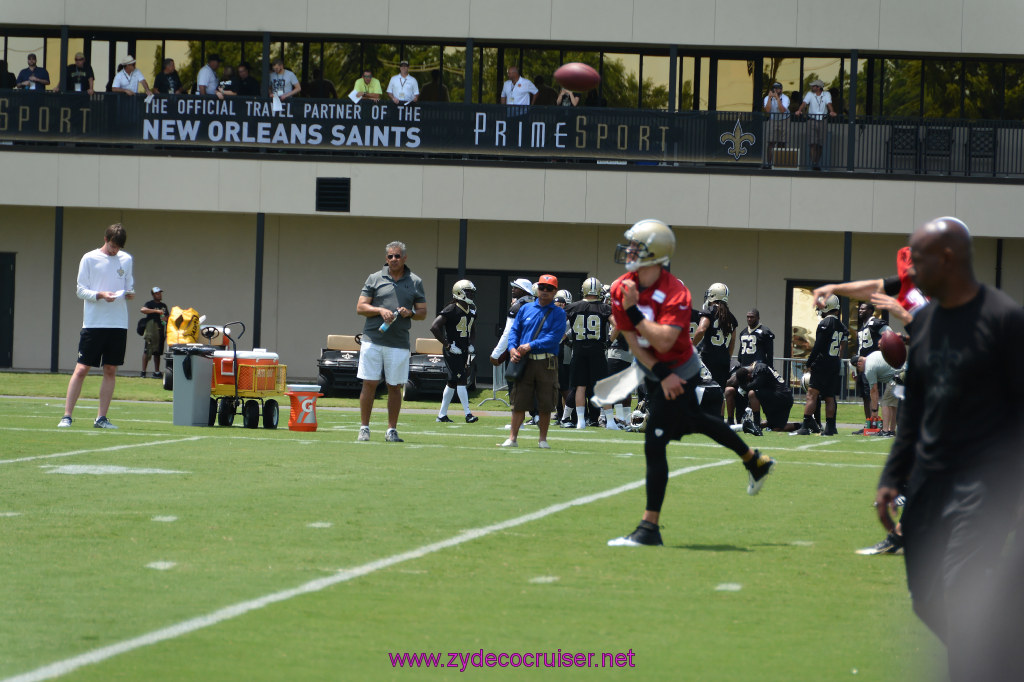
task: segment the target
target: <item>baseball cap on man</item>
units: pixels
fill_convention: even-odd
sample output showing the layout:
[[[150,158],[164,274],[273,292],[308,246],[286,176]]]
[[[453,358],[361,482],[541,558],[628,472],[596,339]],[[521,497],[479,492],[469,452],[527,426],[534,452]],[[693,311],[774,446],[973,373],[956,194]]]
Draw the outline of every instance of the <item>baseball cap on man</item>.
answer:
[[[409,62],[407,60],[404,60],[400,61],[400,66],[409,66]]]
[[[161,293],[163,289],[159,287],[159,286],[155,286],[151,288],[151,293]]]
[[[780,89],[784,86],[779,82],[774,82],[772,86],[773,89]]]
[[[817,86],[823,88],[825,84],[822,80],[818,79],[816,79],[810,83],[810,86]]]
[[[538,280],[537,284],[545,284],[553,286],[557,291],[558,287],[558,282],[557,278],[553,275],[549,274],[545,274],[540,276]]]

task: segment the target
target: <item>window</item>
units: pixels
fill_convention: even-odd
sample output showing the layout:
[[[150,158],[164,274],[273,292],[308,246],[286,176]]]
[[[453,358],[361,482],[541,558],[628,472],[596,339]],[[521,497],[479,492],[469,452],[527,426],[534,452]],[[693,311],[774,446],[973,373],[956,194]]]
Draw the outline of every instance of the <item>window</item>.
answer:
[[[984,118],[997,119],[1002,117],[1003,104],[1002,100],[1003,78],[1003,62],[993,62],[967,61],[964,65],[964,81],[962,85],[964,107],[963,116],[970,119],[980,119]]]
[[[962,62],[950,60],[924,60],[922,71],[924,90],[923,116],[927,118],[961,118],[961,68]]]
[[[642,57],[642,65],[643,81],[641,93],[641,108],[648,109],[668,109],[669,79],[669,57],[646,55]]]
[[[614,53],[604,53],[601,93],[606,100],[609,107],[630,108],[638,108],[639,102],[640,86],[639,82],[640,56],[636,54]]]
[[[884,59],[880,76],[881,98],[881,106],[880,115],[890,117],[919,117],[921,113],[921,78],[921,60],[893,59]]]

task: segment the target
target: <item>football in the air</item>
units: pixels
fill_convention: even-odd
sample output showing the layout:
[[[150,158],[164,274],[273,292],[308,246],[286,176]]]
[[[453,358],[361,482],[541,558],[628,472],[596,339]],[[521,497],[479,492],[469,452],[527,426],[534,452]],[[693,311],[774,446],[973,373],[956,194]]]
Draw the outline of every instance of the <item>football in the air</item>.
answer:
[[[599,85],[601,78],[598,72],[590,66],[582,63],[572,62],[559,67],[554,73],[555,80],[563,87],[571,91],[579,92],[592,90]]]
[[[891,330],[887,330],[882,335],[879,341],[879,348],[883,357],[889,365],[895,368],[901,368],[907,359],[907,349],[901,337]]]

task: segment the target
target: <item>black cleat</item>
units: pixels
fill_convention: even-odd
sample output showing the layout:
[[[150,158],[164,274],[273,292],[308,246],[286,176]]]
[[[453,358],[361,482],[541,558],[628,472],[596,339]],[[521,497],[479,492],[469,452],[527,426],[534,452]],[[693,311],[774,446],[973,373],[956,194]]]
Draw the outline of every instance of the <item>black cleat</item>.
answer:
[[[802,426],[797,430],[791,433],[794,435],[803,436],[811,435],[812,431],[805,426]]]
[[[658,525],[642,520],[635,530],[631,533],[625,536],[609,540],[607,546],[628,546],[632,547],[645,546],[662,546],[663,544]]]
[[[757,495],[769,475],[776,465],[776,461],[767,455],[762,455],[759,451],[755,449],[753,458],[744,464],[748,471],[748,482],[747,493],[752,496]]]
[[[837,428],[833,425],[827,423],[821,435],[824,436],[834,436],[839,434]]]
[[[565,420],[560,422],[559,425],[561,428],[576,429],[576,423],[570,419],[571,420]]]
[[[752,409],[747,407],[742,422],[742,432],[759,437],[764,435],[761,429],[754,421]]]
[[[474,423],[478,421],[480,419],[472,414],[466,414],[465,419],[466,423]]]
[[[856,550],[856,553],[862,555],[876,555],[887,554],[898,555],[903,554],[903,538],[891,531],[882,541],[873,546]]]
[[[454,423],[452,419],[446,415],[442,416],[437,417],[435,421],[439,423]]]

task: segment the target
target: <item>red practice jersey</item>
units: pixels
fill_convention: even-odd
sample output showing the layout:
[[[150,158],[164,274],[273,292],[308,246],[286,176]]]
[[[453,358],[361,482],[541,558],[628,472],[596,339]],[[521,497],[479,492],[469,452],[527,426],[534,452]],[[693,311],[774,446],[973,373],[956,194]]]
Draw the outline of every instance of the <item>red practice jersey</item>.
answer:
[[[658,352],[651,347],[648,341],[638,334],[637,340],[640,346],[654,351],[657,360],[668,364],[674,368],[686,362],[695,352],[689,334],[691,315],[691,298],[689,290],[674,276],[663,268],[661,274],[653,286],[639,290],[639,299],[637,306],[646,319],[662,324],[678,327],[681,331],[672,347],[666,353]],[[626,280],[637,282],[637,273],[625,273],[612,284],[610,292],[612,311],[615,323],[620,330],[637,332],[625,312],[622,303],[622,283]]]

